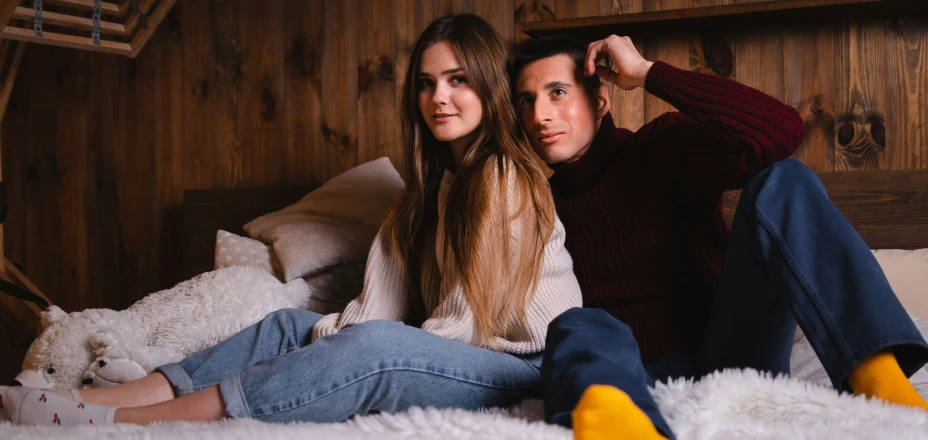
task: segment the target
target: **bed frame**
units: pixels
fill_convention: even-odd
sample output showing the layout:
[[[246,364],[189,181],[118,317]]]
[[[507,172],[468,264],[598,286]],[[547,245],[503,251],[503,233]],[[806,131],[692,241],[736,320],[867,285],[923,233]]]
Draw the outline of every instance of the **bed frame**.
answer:
[[[907,249],[928,248],[928,170],[908,171],[838,172],[818,173],[833,201],[872,249]],[[219,228],[244,236],[242,226],[253,218],[289,205],[314,188],[310,186],[278,188],[254,188],[203,190],[189,190],[184,192],[184,251],[185,275],[189,277],[212,269],[216,232]],[[741,191],[726,193],[724,201],[726,218],[730,223]]]

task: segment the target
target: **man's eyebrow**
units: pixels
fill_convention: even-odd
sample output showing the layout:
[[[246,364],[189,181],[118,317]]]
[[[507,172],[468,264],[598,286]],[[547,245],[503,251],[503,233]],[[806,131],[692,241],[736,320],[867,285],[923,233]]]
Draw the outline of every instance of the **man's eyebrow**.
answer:
[[[552,81],[545,84],[544,89],[548,90],[559,87],[563,87],[567,88],[572,87],[572,84],[562,81]]]
[[[533,92],[527,91],[520,91],[522,92],[518,92],[516,95],[517,100],[520,99],[533,96],[534,94]]]

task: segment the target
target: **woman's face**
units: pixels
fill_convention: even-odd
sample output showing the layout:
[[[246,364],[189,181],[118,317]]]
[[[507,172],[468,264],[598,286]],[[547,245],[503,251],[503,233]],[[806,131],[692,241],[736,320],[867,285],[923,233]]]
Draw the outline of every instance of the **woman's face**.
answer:
[[[420,111],[433,135],[440,141],[450,143],[452,148],[460,153],[469,141],[471,136],[479,125],[482,118],[482,106],[479,98],[468,82],[467,76],[450,44],[442,40],[424,51],[417,76],[418,102]]]

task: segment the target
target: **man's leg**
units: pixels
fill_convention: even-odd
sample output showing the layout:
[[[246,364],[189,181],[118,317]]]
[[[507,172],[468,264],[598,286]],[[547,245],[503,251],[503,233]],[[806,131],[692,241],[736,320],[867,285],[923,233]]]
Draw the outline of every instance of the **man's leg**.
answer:
[[[873,355],[892,350],[904,375],[909,376],[923,366],[928,358],[928,347],[896,297],[867,245],[830,201],[822,184],[814,173],[798,161],[787,159],[771,166],[750,180],[742,193],[733,223],[720,281],[699,359],[700,370],[704,373],[725,368],[751,368],[785,374],[789,372],[789,357],[797,321],[817,353],[836,388],[850,392],[849,376],[855,368]]]
[[[653,381],[643,367],[637,344],[629,327],[602,310],[574,308],[562,314],[550,324],[547,336],[545,357],[542,363],[542,370],[545,386],[545,415],[548,422],[571,428],[573,413],[585,392],[595,385],[611,386],[625,393],[637,407],[646,414],[655,428],[666,437],[671,437],[672,433],[651,394],[649,388]],[[615,420],[616,428],[621,428]]]

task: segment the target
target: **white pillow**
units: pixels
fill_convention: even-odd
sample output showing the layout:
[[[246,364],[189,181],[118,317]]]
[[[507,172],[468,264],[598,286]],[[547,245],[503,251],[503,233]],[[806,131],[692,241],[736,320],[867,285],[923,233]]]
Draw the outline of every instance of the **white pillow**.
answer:
[[[272,245],[275,253],[280,262],[285,281],[317,274],[337,265],[352,266],[365,263],[370,246],[389,209],[405,184],[387,157],[383,157],[357,166],[333,178],[298,202],[278,211],[256,218],[244,226],[245,231],[253,238]]]
[[[217,230],[216,245],[214,256],[214,269],[235,266],[246,266],[259,268],[273,275],[280,277],[278,267],[279,265],[271,247],[257,240],[241,236],[222,230]]]

